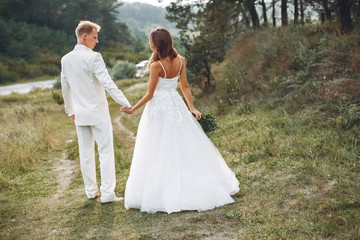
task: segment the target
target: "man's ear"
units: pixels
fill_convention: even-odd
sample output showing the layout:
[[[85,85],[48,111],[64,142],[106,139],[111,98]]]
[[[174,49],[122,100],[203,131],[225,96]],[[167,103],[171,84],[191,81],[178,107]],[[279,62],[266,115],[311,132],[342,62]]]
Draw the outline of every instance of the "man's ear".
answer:
[[[88,35],[89,34],[85,33],[83,35],[83,39],[86,40],[86,39]]]

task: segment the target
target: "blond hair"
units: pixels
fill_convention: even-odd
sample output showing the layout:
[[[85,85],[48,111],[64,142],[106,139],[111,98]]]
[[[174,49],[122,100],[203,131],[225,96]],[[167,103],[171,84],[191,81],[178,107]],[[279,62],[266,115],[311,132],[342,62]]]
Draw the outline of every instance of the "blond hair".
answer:
[[[77,37],[78,40],[80,40],[82,35],[85,33],[90,34],[92,33],[93,29],[96,29],[97,32],[99,32],[101,28],[99,25],[90,21],[80,21],[75,31],[75,33]]]

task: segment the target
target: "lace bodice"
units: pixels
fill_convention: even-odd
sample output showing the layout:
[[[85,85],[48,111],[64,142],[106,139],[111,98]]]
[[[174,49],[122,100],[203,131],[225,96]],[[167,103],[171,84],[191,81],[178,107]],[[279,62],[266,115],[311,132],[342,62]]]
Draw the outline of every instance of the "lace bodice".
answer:
[[[163,66],[159,60],[159,62],[162,67],[164,71],[165,75],[164,77],[159,77],[155,92],[154,93],[153,98],[149,101],[145,110],[150,112],[149,115],[156,118],[164,118],[169,121],[182,121],[182,114],[189,112],[183,100],[179,94],[176,90],[181,70],[182,62],[181,63],[179,72],[176,77],[172,78],[166,78],[166,72]]]
[[[165,78],[159,77],[157,85],[156,90],[176,90],[177,85],[179,77],[180,76],[177,76],[173,78]]]

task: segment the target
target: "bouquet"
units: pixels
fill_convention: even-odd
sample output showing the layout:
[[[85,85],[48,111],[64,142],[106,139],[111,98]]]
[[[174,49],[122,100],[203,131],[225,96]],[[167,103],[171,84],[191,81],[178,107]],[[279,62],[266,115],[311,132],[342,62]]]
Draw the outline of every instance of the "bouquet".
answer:
[[[198,121],[202,128],[205,133],[209,133],[214,132],[217,128],[216,120],[214,116],[213,117],[211,113],[204,113],[202,118]]]

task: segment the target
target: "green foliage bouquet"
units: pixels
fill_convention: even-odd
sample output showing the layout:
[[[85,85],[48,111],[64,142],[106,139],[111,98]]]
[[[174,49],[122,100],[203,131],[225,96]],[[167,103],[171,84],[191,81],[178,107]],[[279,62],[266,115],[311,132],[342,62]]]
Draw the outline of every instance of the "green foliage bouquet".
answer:
[[[202,118],[198,121],[205,133],[209,133],[214,132],[217,128],[216,118],[210,113],[204,113]]]

